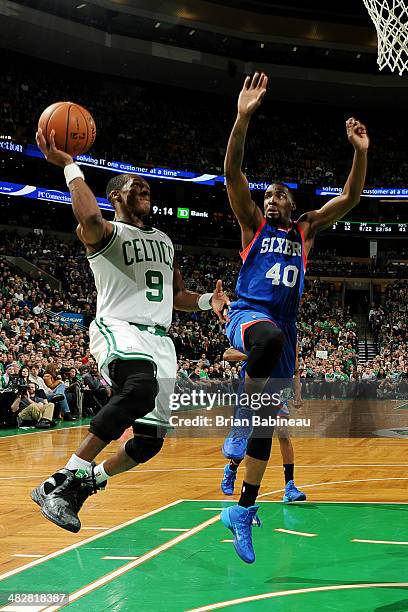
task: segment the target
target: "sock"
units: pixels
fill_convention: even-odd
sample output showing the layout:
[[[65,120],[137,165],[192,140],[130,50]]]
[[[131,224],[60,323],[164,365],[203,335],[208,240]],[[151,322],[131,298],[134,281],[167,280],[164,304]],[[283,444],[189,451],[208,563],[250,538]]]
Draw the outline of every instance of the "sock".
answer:
[[[74,471],[78,469],[86,469],[90,467],[91,463],[81,458],[74,454],[73,454],[67,463],[65,467],[67,469]]]
[[[104,467],[104,462],[103,462],[99,464],[94,468],[94,474],[96,482],[97,485],[102,484],[101,483],[106,481],[110,476],[105,472]]]
[[[294,480],[294,464],[283,464],[285,481],[285,483],[286,485],[289,481]]]
[[[247,483],[244,481],[242,485],[241,494],[238,504],[239,505],[247,508],[254,505],[257,496],[259,491],[260,485],[254,485]]]
[[[231,458],[229,466],[230,470],[236,472],[241,462],[242,461],[235,462]]]

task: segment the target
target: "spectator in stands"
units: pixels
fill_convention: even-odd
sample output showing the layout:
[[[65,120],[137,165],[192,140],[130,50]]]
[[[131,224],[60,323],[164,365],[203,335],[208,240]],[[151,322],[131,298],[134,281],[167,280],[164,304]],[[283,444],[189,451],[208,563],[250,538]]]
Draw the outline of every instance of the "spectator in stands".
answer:
[[[68,402],[71,411],[75,414],[80,414],[82,405],[82,384],[83,380],[81,375],[75,367],[70,367],[66,373],[64,377],[65,391],[65,396]]]
[[[55,99],[77,99],[93,113],[97,124],[103,127],[92,150],[95,156],[150,166],[169,166],[173,168],[217,173],[221,173],[220,162],[225,145],[220,125],[228,123],[229,99],[207,94],[167,87],[165,97],[160,86],[150,83],[120,82],[105,75],[88,74],[78,82],[76,73],[65,66],[63,78],[59,67],[36,62],[35,77],[26,59],[2,50],[4,68],[0,85],[0,116],[3,132],[32,142],[38,110],[49,105],[51,87]],[[247,174],[253,178],[265,179],[265,168],[272,175],[288,180],[329,185],[338,185],[344,182],[344,163],[347,150],[332,116],[339,111],[301,104],[303,112],[299,112],[299,105],[275,102],[270,108],[265,107],[254,124],[252,137],[248,140],[247,161]],[[408,135],[403,116],[394,113],[393,118],[400,127],[398,134],[393,134],[382,120],[382,114],[371,111],[371,123],[376,125],[378,147],[373,148],[368,180],[372,184],[404,185],[408,167],[403,145]],[[117,116],[128,129],[117,132]],[[117,96],[118,89],[126,89],[126,96]],[[321,125],[320,138],[315,129],[317,124]],[[102,102],[110,99],[109,108]],[[163,132],[163,123],[170,128]]]
[[[386,377],[386,373],[384,368],[382,367],[381,366],[376,375],[377,380],[384,380]]]
[[[373,371],[370,367],[366,367],[362,374],[362,381],[366,381],[371,382],[375,381],[376,379],[375,373]]]
[[[68,387],[73,384],[82,382],[82,377],[81,375],[74,366],[70,366],[66,373],[65,372],[64,381],[65,385]],[[69,360],[72,361],[74,360]]]
[[[336,365],[334,373],[335,397],[342,398],[346,397],[347,391],[347,384],[349,380],[349,376],[343,370],[341,365]]]
[[[20,387],[27,386],[29,382],[29,368],[26,366],[22,366],[19,371],[18,386]]]
[[[335,376],[334,371],[332,366],[329,366],[326,371],[324,375],[325,384],[324,387],[324,394],[327,399],[331,399],[336,396],[335,395],[335,386],[334,384],[335,380]]]
[[[40,370],[38,365],[35,362],[32,366],[31,364],[30,370],[29,381],[35,384],[37,388],[41,389],[45,394],[50,393],[50,389],[48,389],[44,382],[43,378],[39,375]]]
[[[28,383],[27,389],[18,394],[11,406],[11,410],[17,417],[17,423],[19,427],[23,426],[25,422],[35,422],[35,427],[39,429],[48,429],[55,426],[55,422],[53,420],[54,404],[46,399],[42,396],[37,394],[35,383]]]
[[[199,382],[201,379],[201,369],[198,365],[197,368],[196,366],[190,375],[189,374],[189,379],[194,382]]]
[[[46,385],[51,391],[51,393],[47,395],[47,400],[55,402],[56,407],[64,421],[74,421],[77,419],[72,414],[65,394],[66,388],[64,384],[60,378],[57,378],[57,371],[54,365],[47,366],[44,376],[44,381]]]
[[[396,385],[388,375],[385,379],[381,380],[377,388],[377,397],[381,399],[390,398],[395,396]]]
[[[111,388],[105,384],[99,373],[97,363],[92,363],[89,369],[85,366],[82,367],[84,385],[90,390],[93,397],[97,404],[97,408],[96,413],[108,400],[112,393]]]
[[[11,389],[9,388],[17,389],[18,385],[19,375],[19,368],[17,363],[14,362],[9,364],[6,368],[5,374],[1,376],[1,385],[3,389]]]
[[[206,353],[202,353],[200,360],[203,366],[207,367],[207,369],[210,365],[210,363],[208,359],[207,358]]]

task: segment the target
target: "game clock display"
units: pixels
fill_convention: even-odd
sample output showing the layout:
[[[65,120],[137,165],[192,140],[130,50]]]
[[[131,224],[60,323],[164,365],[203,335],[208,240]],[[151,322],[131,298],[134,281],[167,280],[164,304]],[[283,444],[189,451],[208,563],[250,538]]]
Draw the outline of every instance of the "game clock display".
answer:
[[[187,221],[192,219],[191,218],[205,219],[209,219],[211,217],[207,211],[199,211],[188,208],[182,207],[178,207],[173,210],[173,208],[164,206],[164,207],[153,205],[152,210],[153,215],[166,216],[174,216],[178,219]]]
[[[152,205],[152,210],[153,214],[158,215],[169,216],[173,216],[173,208],[171,207],[160,207],[156,205]]]
[[[394,236],[408,234],[408,223],[380,223],[372,222],[350,221],[351,222],[343,221],[339,221],[331,226],[329,232],[357,234],[361,233],[375,235],[385,235]]]

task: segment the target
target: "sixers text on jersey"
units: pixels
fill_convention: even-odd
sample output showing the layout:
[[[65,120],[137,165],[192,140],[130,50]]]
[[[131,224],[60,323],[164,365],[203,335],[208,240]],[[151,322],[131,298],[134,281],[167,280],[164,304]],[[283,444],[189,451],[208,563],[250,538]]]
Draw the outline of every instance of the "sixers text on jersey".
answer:
[[[302,231],[297,222],[293,222],[289,229],[278,228],[270,225],[264,220],[255,235],[252,241],[241,253],[243,264],[239,274],[236,287],[237,301],[233,303],[232,308],[260,310],[273,319],[282,320],[295,320],[297,315],[304,284],[304,276],[307,262]]]

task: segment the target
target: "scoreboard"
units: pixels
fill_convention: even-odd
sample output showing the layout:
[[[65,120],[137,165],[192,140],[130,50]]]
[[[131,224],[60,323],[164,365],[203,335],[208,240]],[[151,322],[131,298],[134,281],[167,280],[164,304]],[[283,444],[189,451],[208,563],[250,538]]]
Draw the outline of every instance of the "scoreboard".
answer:
[[[357,221],[339,221],[326,230],[331,233],[333,232],[337,234],[362,234],[374,236],[403,236],[408,234],[408,223],[390,222],[392,223],[365,222]]]

